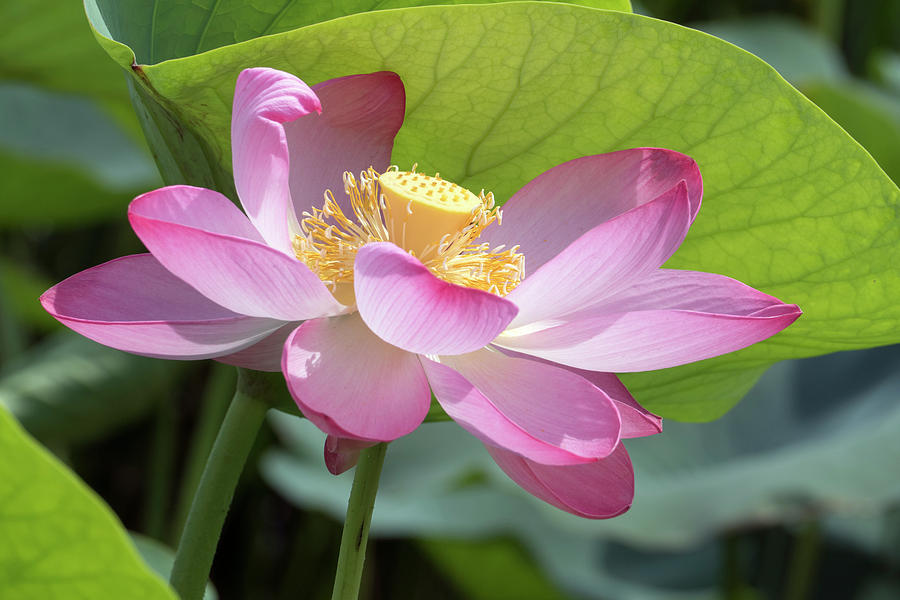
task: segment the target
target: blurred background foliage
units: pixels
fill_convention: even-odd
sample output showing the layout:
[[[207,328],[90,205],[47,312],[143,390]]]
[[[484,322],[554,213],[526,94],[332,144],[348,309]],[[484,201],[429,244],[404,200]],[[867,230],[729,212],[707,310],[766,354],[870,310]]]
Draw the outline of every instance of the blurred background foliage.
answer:
[[[584,522],[545,506],[520,491],[496,469],[476,441],[452,424],[432,423],[391,446],[377,505],[364,594],[368,598],[558,599],[855,598],[866,600],[900,597],[900,348],[889,347],[782,363],[772,368],[735,410],[712,424],[667,423],[664,435],[629,442],[637,477],[637,502],[630,513],[612,521]],[[0,404],[107,502],[130,531],[140,552],[153,568],[165,573],[199,474],[233,387],[233,370],[210,362],[184,364],[139,358],[99,346],[61,329],[35,301],[49,285],[87,266],[142,249],[126,223],[125,208],[131,197],[161,184],[130,106],[124,76],[94,41],[78,1],[32,0],[0,5],[0,169]],[[900,4],[894,0],[847,2],[838,0],[645,0],[633,6],[637,12],[697,28],[727,40],[763,58],[857,139],[896,182],[900,180]],[[331,477],[322,466],[322,435],[303,420],[272,413],[243,476],[211,575],[221,599],[328,597],[351,476]]]

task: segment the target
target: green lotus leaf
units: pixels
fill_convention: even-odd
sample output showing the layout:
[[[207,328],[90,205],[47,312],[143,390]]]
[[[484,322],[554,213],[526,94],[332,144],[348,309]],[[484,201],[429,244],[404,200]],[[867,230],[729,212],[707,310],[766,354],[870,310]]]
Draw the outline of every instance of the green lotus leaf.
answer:
[[[0,505],[0,564],[0,598],[39,598],[43,600],[68,600],[74,598],[127,598],[133,600],[175,600],[175,595],[141,560],[122,526],[107,506],[63,465],[29,437],[4,409],[0,407],[0,491],[4,500]]]
[[[85,0],[85,6],[95,30],[101,37],[100,42],[123,67],[130,68],[132,63],[151,64],[201,53],[213,49],[264,36],[286,32],[317,23],[350,15],[372,11],[429,5],[490,4],[507,0],[340,0],[329,2],[318,0],[267,0],[250,3],[240,0],[157,0],[151,3],[144,0]],[[571,4],[589,7],[631,12],[630,0],[572,0]]]
[[[196,137],[212,172],[228,173],[230,103],[237,74],[246,67],[269,66],[295,72],[310,84],[341,75],[387,69],[400,73],[407,90],[407,115],[393,154],[393,162],[437,172],[469,188],[492,190],[501,202],[542,171],[575,157],[638,146],[667,147],[693,156],[700,164],[705,186],[704,204],[686,242],[666,266],[726,274],[802,307],[805,314],[797,323],[769,341],[730,355],[666,371],[628,375],[625,380],[641,402],[668,418],[709,421],[730,409],[769,365],[779,360],[900,342],[900,280],[893,265],[900,263],[899,190],[861,146],[759,58],[706,34],[642,16],[555,3],[512,2],[487,5],[432,6],[357,14],[133,70],[144,101],[165,111],[178,133]]]

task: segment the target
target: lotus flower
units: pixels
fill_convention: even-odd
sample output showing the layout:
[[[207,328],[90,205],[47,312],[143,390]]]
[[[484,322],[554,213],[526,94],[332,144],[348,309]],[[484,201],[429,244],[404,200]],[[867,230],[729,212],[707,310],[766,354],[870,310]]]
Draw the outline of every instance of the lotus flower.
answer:
[[[702,182],[695,161],[676,152],[649,147],[575,159],[544,172],[509,199],[501,212],[490,194],[476,194],[439,177],[389,168],[393,140],[404,120],[404,88],[397,74],[382,72],[334,79],[311,87],[287,73],[260,68],[243,71],[237,79],[232,118],[232,155],[236,188],[244,213],[217,191],[174,185],[139,196],[128,207],[131,225],[150,253],[123,257],[74,275],[46,292],[40,301],[64,325],[102,344],[141,355],[178,359],[212,359],[253,369],[283,371],[290,391],[304,415],[330,436],[326,444],[327,465],[334,473],[349,467],[360,447],[409,434],[425,419],[432,393],[449,416],[483,442],[500,467],[526,491],[562,509],[589,518],[607,518],[626,511],[633,498],[633,472],[621,439],[660,432],[660,419],[642,408],[611,373],[665,368],[733,351],[775,334],[799,317],[799,309],[722,275],[659,268],[682,242],[700,206]]]

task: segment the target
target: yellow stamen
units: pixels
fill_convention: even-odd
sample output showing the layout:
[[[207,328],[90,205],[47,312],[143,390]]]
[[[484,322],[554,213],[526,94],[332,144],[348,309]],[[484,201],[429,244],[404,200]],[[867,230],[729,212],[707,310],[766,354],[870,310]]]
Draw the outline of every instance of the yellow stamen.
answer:
[[[353,305],[353,265],[358,248],[369,242],[391,241],[420,259],[435,275],[448,282],[484,290],[499,295],[506,295],[516,287],[524,275],[524,256],[517,252],[518,246],[508,249],[474,242],[485,228],[496,221],[499,225],[501,213],[490,193],[475,194],[451,182],[417,173],[414,166],[411,172],[401,172],[394,166],[382,175],[370,168],[361,174],[358,181],[351,173],[344,173],[344,191],[348,195],[355,220],[347,219],[330,190],[326,191],[324,207],[303,214],[300,233],[294,237],[293,244],[296,256],[310,267],[332,290],[340,302]]]

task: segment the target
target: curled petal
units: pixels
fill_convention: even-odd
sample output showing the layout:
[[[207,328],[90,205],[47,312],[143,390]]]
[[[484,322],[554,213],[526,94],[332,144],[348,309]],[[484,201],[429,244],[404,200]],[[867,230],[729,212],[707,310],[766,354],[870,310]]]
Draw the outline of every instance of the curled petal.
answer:
[[[306,321],[289,336],[285,344],[282,367],[290,392],[303,414],[325,432],[340,437],[371,441],[390,441],[411,432],[422,422],[430,406],[430,392],[423,370],[416,356],[386,343],[370,331],[355,312],[346,316]]]
[[[526,257],[526,269],[530,274],[558,254],[573,241],[599,224],[652,200],[682,181],[686,182],[692,221],[701,205],[702,182],[697,164],[688,156],[671,150],[652,148],[636,148],[575,159],[552,168],[531,181],[510,198],[503,208],[503,226],[492,225],[480,237],[494,246],[505,243],[508,247],[519,244]]]
[[[490,293],[445,282],[434,275],[416,258],[389,242],[368,243],[359,250],[355,262],[354,283],[357,305],[362,318],[373,332],[388,343],[408,351],[420,354],[447,355],[467,353],[483,347],[504,330],[516,314],[516,307],[512,302]]]
[[[543,465],[527,459],[507,450],[488,445],[487,449],[500,468],[521,487],[536,497],[565,511],[585,518],[604,519],[620,515],[630,508],[634,494],[634,479],[632,465],[624,445],[620,444],[613,453],[605,458],[586,464],[559,466]]]
[[[577,464],[608,455],[619,443],[620,418],[613,402],[607,395],[583,378],[565,369],[529,359],[509,357],[496,351],[481,350],[467,355],[441,358],[440,363],[422,358],[432,389],[445,411],[462,426],[488,444],[504,447],[543,464]]]
[[[604,392],[615,402],[621,421],[620,438],[625,439],[654,435],[662,432],[662,418],[649,411],[637,402],[615,374],[606,372],[600,372],[577,369],[559,365],[583,377]]]
[[[394,139],[403,122],[405,110],[405,91],[399,76],[391,72],[375,72],[332,79],[313,86],[313,90],[321,102],[322,113],[286,123],[284,127],[290,155],[290,189],[296,215],[322,205],[324,191],[330,189],[345,214],[353,214],[347,196],[343,192],[343,172],[348,171],[357,175],[371,166],[381,173],[389,164]]]
[[[372,442],[344,438],[333,435],[327,435],[323,450],[325,464],[330,473],[334,475],[339,475],[356,465],[362,450],[376,443]]]
[[[141,254],[119,258],[69,277],[41,295],[41,303],[48,312],[63,324],[84,336],[105,345],[125,351],[146,356],[174,359],[201,359],[225,355],[251,345],[282,325],[280,321],[237,314],[214,303],[170,273],[150,254]]]
[[[680,245],[688,231],[690,211],[686,183],[681,182],[657,198],[597,226],[574,241],[555,257],[527,276],[523,282],[508,295],[508,299],[519,307],[519,313],[511,325],[516,327],[544,319],[561,317],[601,301],[658,269]]]
[[[643,281],[602,303],[562,319],[506,332],[495,341],[496,345],[578,368],[598,371],[627,372],[667,368],[735,351],[770,337],[788,326],[801,315],[800,309],[727,277],[713,274],[661,269]]]
[[[239,314],[293,321],[338,313],[344,310],[317,276],[304,264],[295,258],[250,237],[243,236],[237,226],[240,220],[232,215],[237,209],[221,195],[211,191],[183,186],[173,186],[153,191],[138,197],[129,205],[129,219],[134,230],[156,259],[172,273],[218,304]],[[198,218],[205,214],[209,219]]]
[[[287,140],[282,124],[322,110],[319,98],[305,83],[290,74],[270,68],[251,68],[241,72],[237,80],[233,104],[231,135],[233,168],[236,189],[247,215],[268,244],[285,253],[291,253],[290,223],[297,222],[291,201],[289,181],[291,167]]]

